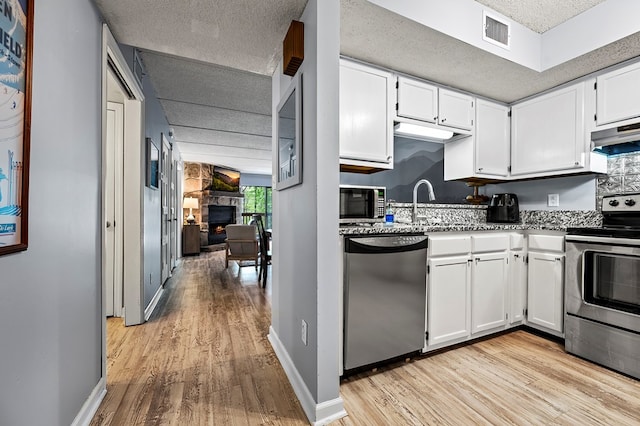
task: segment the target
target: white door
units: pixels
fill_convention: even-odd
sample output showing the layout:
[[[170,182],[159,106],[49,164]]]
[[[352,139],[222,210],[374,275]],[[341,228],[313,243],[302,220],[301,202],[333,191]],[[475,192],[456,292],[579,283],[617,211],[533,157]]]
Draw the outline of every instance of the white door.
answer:
[[[509,108],[503,105],[479,99],[478,98],[476,106],[475,143],[475,173],[479,174],[504,177],[508,176],[508,170],[510,162],[510,127]]]
[[[527,101],[512,106],[511,131],[511,175],[516,176],[574,169],[584,166],[582,156],[585,145],[585,131],[583,110],[584,106],[584,83],[579,83],[572,86],[554,91]]]
[[[342,60],[340,64],[340,158],[386,163],[392,163],[393,147],[393,124],[389,114],[395,99],[394,92],[394,82],[390,73],[371,67]]]
[[[474,103],[474,98],[465,94],[444,89],[439,89],[439,106],[438,123],[445,126],[462,129],[471,130],[473,127],[473,122],[475,114]]]
[[[447,258],[433,259],[429,260],[428,289],[428,304],[427,317],[428,345],[431,346],[452,340],[469,336],[470,323],[469,314],[469,256],[457,256]]]
[[[640,64],[636,63],[602,75],[597,77],[597,125],[607,124],[640,116]]]
[[[473,255],[471,291],[472,333],[488,330],[505,325],[507,321],[506,314],[507,266],[507,256],[506,252]]]
[[[171,161],[171,173],[170,196],[170,213],[171,217],[170,232],[170,241],[171,249],[170,270],[173,270],[176,266],[176,262],[178,254],[178,247],[177,242],[178,228],[177,230],[178,223],[177,218],[178,202],[177,195],[178,191],[176,186],[178,181],[177,168],[177,161]],[[173,151],[172,156],[173,158]]]
[[[105,251],[106,316],[122,316],[123,296],[123,183],[123,155],[124,133],[124,107],[121,103],[107,102],[107,131],[105,183],[105,204],[106,232]]]
[[[530,252],[528,270],[528,310],[527,321],[559,332],[563,332],[563,272],[564,256],[559,254]]]
[[[403,77],[398,77],[397,84],[397,98],[398,102],[397,109],[397,116],[428,122],[435,123],[438,117],[438,99],[437,95],[438,91],[437,87],[423,82]]]
[[[170,238],[171,220],[170,203],[171,193],[170,189],[171,183],[171,148],[166,137],[162,133],[162,154],[161,177],[161,259],[162,276],[161,279],[163,284],[170,277],[171,267],[171,249]]]

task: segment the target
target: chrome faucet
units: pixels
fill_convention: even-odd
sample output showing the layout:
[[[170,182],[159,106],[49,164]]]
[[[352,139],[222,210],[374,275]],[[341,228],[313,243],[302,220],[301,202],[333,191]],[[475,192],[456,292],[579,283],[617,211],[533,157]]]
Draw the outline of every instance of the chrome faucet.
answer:
[[[413,209],[412,222],[414,223],[418,220],[417,209],[417,190],[421,184],[426,184],[428,189],[429,193],[428,193],[430,201],[435,200],[435,196],[432,184],[426,179],[420,179],[415,185],[413,189]],[[420,217],[425,217],[424,215]]]

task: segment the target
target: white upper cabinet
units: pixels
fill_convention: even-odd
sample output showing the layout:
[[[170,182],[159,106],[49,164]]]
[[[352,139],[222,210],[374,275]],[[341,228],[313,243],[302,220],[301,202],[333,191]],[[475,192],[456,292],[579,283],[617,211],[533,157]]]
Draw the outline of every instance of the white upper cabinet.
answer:
[[[640,63],[636,63],[601,75],[597,77],[596,124],[598,126],[625,120],[637,117],[640,117]]]
[[[589,138],[585,138],[585,125],[583,109],[584,103],[584,82],[560,89],[512,106],[511,175],[521,177],[551,175],[561,171],[570,172],[585,166],[586,157],[589,153]]]
[[[381,168],[393,168],[393,126],[392,113],[395,101],[395,82],[392,74],[381,70],[342,59],[340,63],[340,163],[348,165]]]
[[[445,180],[473,178],[505,179],[509,176],[510,154],[510,128],[509,107],[493,102],[477,99],[475,106],[475,128],[473,136],[458,139],[445,144],[444,165]]]
[[[438,106],[439,106],[438,123],[444,126],[468,130],[473,129],[474,115],[474,98],[465,94],[445,89],[440,88],[438,97],[439,101]]]
[[[475,140],[475,173],[479,175],[502,177],[507,177],[509,173],[510,157],[510,128],[509,107],[496,103],[478,99],[476,102],[476,124],[474,136]]]
[[[398,77],[397,100],[398,100],[397,113],[398,116],[427,122],[434,123],[438,120],[438,104],[437,87],[423,82],[403,77]]]

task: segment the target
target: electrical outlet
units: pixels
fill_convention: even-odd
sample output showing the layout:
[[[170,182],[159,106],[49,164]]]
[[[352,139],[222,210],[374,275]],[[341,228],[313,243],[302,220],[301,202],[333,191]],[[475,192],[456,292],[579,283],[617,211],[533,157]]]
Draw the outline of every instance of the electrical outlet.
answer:
[[[303,343],[305,346],[309,343],[307,341],[308,333],[307,328],[307,324],[305,320],[302,320],[301,323],[301,339]]]
[[[551,207],[559,207],[559,194],[548,194],[548,206]]]

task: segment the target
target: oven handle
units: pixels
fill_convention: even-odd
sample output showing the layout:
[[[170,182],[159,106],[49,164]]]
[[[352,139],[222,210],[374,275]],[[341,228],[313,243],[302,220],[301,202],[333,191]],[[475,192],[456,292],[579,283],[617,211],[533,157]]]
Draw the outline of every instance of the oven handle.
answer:
[[[565,242],[577,242],[584,243],[603,244],[621,246],[632,246],[636,247],[640,246],[640,239],[624,238],[604,237],[594,236],[572,235],[565,235]]]

